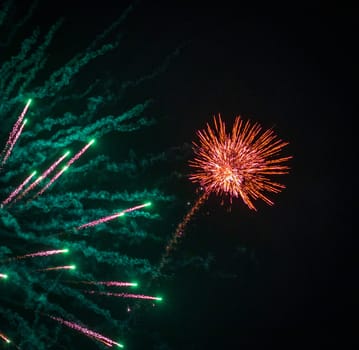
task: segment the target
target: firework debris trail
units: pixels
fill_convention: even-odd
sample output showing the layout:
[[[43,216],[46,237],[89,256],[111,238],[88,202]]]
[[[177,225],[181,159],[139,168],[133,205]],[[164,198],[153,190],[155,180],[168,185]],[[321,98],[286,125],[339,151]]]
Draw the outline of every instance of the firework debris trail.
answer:
[[[205,193],[201,195],[191,207],[187,214],[184,217],[178,226],[170,239],[167,243],[165,247],[165,251],[162,256],[162,257],[158,266],[158,273],[160,273],[164,267],[168,262],[170,255],[173,251],[183,236],[185,232],[186,227],[191,220],[195,214],[201,207],[203,203],[207,200],[209,194]]]
[[[89,290],[84,290],[84,293],[98,295],[107,296],[111,296],[121,298],[137,299],[148,300],[162,301],[162,297],[157,297],[140,294],[126,293],[103,292],[99,291]]]
[[[118,317],[84,293],[58,278],[54,280],[51,276],[54,272],[36,270],[51,268],[47,259],[56,259],[57,254],[49,253],[65,246],[76,255],[76,262],[80,259],[82,269],[67,271],[81,281],[95,281],[101,270],[97,269],[97,264],[106,265],[114,271],[122,271],[122,277],[131,278],[152,275],[156,267],[145,257],[128,257],[120,247],[132,244],[140,244],[147,239],[159,239],[150,233],[150,221],[158,220],[159,215],[140,211],[130,212],[125,225],[113,228],[106,225],[90,226],[97,233],[90,237],[77,230],[65,240],[50,235],[61,228],[67,230],[80,225],[84,222],[92,222],[94,217],[105,217],[110,209],[94,208],[94,203],[111,208],[120,206],[126,207],[145,200],[168,203],[174,198],[156,189],[151,190],[143,189],[130,193],[125,190],[117,193],[105,187],[114,177],[127,176],[128,167],[121,163],[110,162],[107,156],[100,155],[86,163],[79,164],[70,171],[77,176],[66,177],[56,186],[47,185],[58,179],[62,172],[57,172],[41,191],[49,189],[46,196],[37,197],[25,205],[20,201],[15,205],[14,201],[33,180],[36,172],[26,176],[33,167],[46,169],[29,192],[54,171],[63,160],[62,156],[56,161],[51,163],[48,158],[64,148],[73,147],[92,138],[98,139],[110,133],[130,132],[153,124],[153,119],[144,116],[152,100],[146,100],[126,109],[116,107],[116,113],[109,115],[107,110],[123,100],[107,91],[102,95],[101,79],[96,80],[83,91],[71,91],[72,83],[88,65],[120,46],[118,41],[107,42],[109,35],[115,33],[131,11],[130,5],[118,20],[113,23],[84,50],[74,56],[65,64],[46,74],[49,47],[63,24],[61,20],[52,25],[44,36],[37,28],[22,41],[17,54],[0,63],[0,107],[1,133],[11,129],[9,137],[1,135],[1,139],[7,140],[1,154],[0,193],[3,199],[0,211],[0,235],[2,243],[0,250],[1,271],[0,276],[0,339],[13,345],[22,349],[31,347],[40,350],[55,348],[58,343],[68,348],[73,345],[71,332],[61,333],[59,327],[54,328],[52,322],[41,316],[45,313],[60,324],[74,329],[107,346],[121,345],[82,325],[75,314],[82,309],[101,317],[110,334],[118,335],[124,328]],[[127,87],[135,87],[145,80],[153,78],[167,66],[167,60],[154,72],[145,77],[123,83],[121,89],[124,96]],[[0,27],[11,22],[11,1],[6,1],[0,8]],[[83,188],[86,184],[85,175],[91,170],[99,185],[106,188],[100,190]],[[96,248],[96,235],[105,231],[107,236],[116,235],[109,246],[105,246],[101,237],[101,248]],[[36,9],[32,7],[19,25],[12,25],[9,38],[14,36]],[[76,114],[69,111],[62,112],[65,106],[75,104],[80,111]],[[31,121],[31,129],[24,131],[25,115]],[[14,123],[14,116],[26,101],[26,105]],[[45,79],[39,81],[39,71]],[[0,43],[5,49],[9,42]],[[40,253],[40,246],[48,253]],[[99,288],[108,285],[99,283]],[[70,302],[57,302],[66,299]],[[77,159],[72,158],[70,165]],[[25,179],[19,184],[19,178]]]
[[[10,194],[2,203],[2,206],[6,205],[12,201],[21,191],[31,180],[36,174],[36,171],[34,171],[12,192]]]
[[[25,119],[22,123],[19,129],[15,135],[3,158],[0,166],[3,167],[10,156],[14,146],[22,133],[23,130],[27,122],[27,119]]]
[[[35,199],[40,196],[58,179],[74,162],[80,158],[95,141],[92,139],[89,143],[84,146],[80,151],[71,158],[61,170],[57,172],[43,188],[31,199]],[[66,153],[64,156],[60,158],[62,160],[66,155]]]
[[[63,319],[59,317],[49,316],[52,319],[60,323],[61,324],[73,329],[77,331],[90,338],[92,338],[100,342],[109,347],[111,347],[114,345],[119,346],[117,347],[123,348],[123,345],[97,332],[91,330],[85,327],[84,327],[77,323],[68,321]]]
[[[79,226],[78,225],[77,230],[80,230],[89,227],[93,227],[98,225],[115,219],[119,217],[123,216],[127,213],[135,211],[151,205],[151,203],[149,202],[144,204],[136,206],[123,210],[118,213],[101,218]]]
[[[15,203],[21,199],[26,196],[26,194],[32,190],[43,180],[52,172],[53,172],[60,163],[68,156],[69,152],[67,152],[57,160],[47,169],[32,183],[22,192],[19,195],[19,193],[24,186],[27,182],[27,178],[24,182],[26,183],[19,184],[21,185],[12,193],[10,195],[2,204],[4,205],[9,203],[10,202],[12,198],[14,198],[14,202],[12,203]],[[35,176],[36,172],[36,171],[32,172]],[[17,198],[15,196],[18,194]]]
[[[104,285],[108,287],[137,287],[139,283],[135,282],[131,282],[117,281],[78,281],[68,280],[65,282],[72,283],[80,284],[95,285]]]
[[[15,124],[14,125],[12,130],[9,135],[8,139],[2,152],[1,151],[0,159],[2,159],[1,164],[2,165],[4,165],[7,159],[10,155],[12,149],[21,133],[17,136],[20,126],[26,114],[31,103],[31,99],[29,99],[22,112],[19,116]]]
[[[24,254],[26,255],[21,255],[9,258],[4,261],[0,261],[0,263],[3,262],[8,262],[16,260],[20,260],[32,258],[41,257],[45,257],[53,255],[62,254],[66,254],[70,251],[67,249],[58,249],[56,250],[50,250],[40,251],[32,253]]]

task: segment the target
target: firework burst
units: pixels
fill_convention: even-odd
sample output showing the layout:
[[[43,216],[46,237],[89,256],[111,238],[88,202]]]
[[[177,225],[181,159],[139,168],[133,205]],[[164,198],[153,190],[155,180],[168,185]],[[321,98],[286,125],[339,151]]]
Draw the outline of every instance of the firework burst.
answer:
[[[252,210],[257,210],[252,201],[259,199],[272,206],[274,202],[267,196],[267,192],[272,193],[279,193],[285,186],[273,180],[273,176],[285,174],[289,172],[288,160],[293,157],[281,155],[283,148],[288,144],[277,137],[273,130],[262,131],[262,127],[257,123],[252,124],[248,121],[244,122],[240,117],[236,117],[231,132],[227,133],[225,124],[220,115],[214,118],[214,129],[208,123],[206,128],[197,132],[199,142],[193,142],[194,159],[188,162],[194,172],[188,177],[191,181],[200,185],[203,190],[202,194],[195,202],[178,226],[165,248],[158,270],[161,271],[168,261],[170,255],[184,234],[186,227],[194,215],[208,198],[212,192],[223,199],[228,196],[231,203],[234,198],[241,197],[245,204]]]
[[[189,177],[192,182],[197,183],[203,188],[206,194],[214,193],[220,197],[229,196],[230,200],[240,197],[250,209],[257,210],[252,201],[260,199],[272,206],[274,202],[267,196],[266,192],[279,193],[285,186],[273,180],[271,175],[279,175],[288,173],[289,167],[286,163],[292,157],[288,156],[284,157],[279,155],[288,143],[279,139],[271,129],[262,132],[262,127],[257,123],[252,124],[248,121],[244,122],[239,116],[235,118],[234,124],[230,133],[226,133],[226,126],[219,114],[218,119],[214,116],[214,130],[208,123],[206,129],[197,132],[199,142],[193,142],[194,159],[189,162],[194,172]]]

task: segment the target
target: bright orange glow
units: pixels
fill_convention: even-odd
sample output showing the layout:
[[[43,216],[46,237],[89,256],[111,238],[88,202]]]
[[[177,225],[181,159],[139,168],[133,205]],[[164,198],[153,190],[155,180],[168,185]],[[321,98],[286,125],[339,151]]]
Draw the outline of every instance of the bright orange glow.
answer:
[[[260,199],[270,205],[274,204],[267,196],[267,192],[276,193],[280,192],[285,186],[272,180],[272,175],[288,174],[289,166],[285,164],[292,156],[281,156],[282,149],[288,144],[277,137],[271,128],[263,132],[261,126],[257,123],[252,124],[248,121],[244,122],[239,116],[236,118],[231,132],[227,134],[225,125],[219,114],[218,118],[214,117],[214,129],[207,123],[207,128],[197,132],[199,143],[193,142],[193,149],[195,156],[188,164],[193,168],[193,172],[189,177],[192,182],[199,183],[207,195],[214,193],[220,196],[227,195],[231,199],[241,197],[245,204],[252,210],[256,210],[252,200]]]

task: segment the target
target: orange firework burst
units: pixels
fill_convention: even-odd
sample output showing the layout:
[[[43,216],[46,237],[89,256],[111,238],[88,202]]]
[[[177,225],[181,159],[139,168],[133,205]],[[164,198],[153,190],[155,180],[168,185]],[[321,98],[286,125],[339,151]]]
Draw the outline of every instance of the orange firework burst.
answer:
[[[168,242],[158,268],[159,273],[167,263],[169,256],[184,235],[186,227],[194,215],[205,202],[210,194],[214,193],[222,197],[227,196],[231,199],[241,197],[246,205],[252,210],[256,210],[252,200],[261,199],[269,205],[274,203],[267,197],[267,193],[279,193],[285,186],[272,180],[272,176],[289,173],[289,166],[285,163],[293,157],[281,155],[283,149],[288,143],[283,141],[276,136],[272,129],[262,131],[262,127],[257,123],[252,124],[248,121],[244,122],[239,116],[236,118],[231,132],[227,134],[225,125],[219,114],[218,119],[214,116],[214,129],[208,123],[206,129],[198,131],[199,143],[193,142],[194,159],[188,163],[195,170],[189,177],[192,182],[199,183],[204,190],[202,194],[194,203],[177,227],[171,238]]]
[[[248,121],[244,122],[239,116],[236,118],[231,132],[227,133],[225,124],[219,115],[217,120],[214,116],[214,130],[208,123],[206,129],[197,132],[199,143],[193,142],[194,159],[189,162],[194,171],[190,176],[190,180],[201,185],[207,195],[214,193],[221,196],[225,195],[229,196],[231,202],[233,198],[241,197],[246,205],[252,210],[256,210],[252,200],[261,199],[269,205],[274,204],[267,196],[267,192],[276,193],[280,192],[285,186],[272,180],[270,175],[288,174],[289,166],[285,163],[293,157],[280,155],[283,149],[288,143],[279,139],[271,129],[263,132],[261,126],[257,123],[252,124]]]

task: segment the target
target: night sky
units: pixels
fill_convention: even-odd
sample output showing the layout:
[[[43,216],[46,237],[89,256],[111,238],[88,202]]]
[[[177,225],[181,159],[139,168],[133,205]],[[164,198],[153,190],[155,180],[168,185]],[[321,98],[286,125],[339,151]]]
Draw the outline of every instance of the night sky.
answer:
[[[134,191],[138,188],[156,188],[175,197],[173,201],[152,208],[162,217],[151,230],[160,240],[129,248],[129,254],[149,257],[155,263],[160,259],[162,248],[200,193],[198,188],[188,180],[191,143],[196,137],[196,130],[201,129],[219,113],[230,126],[237,115],[259,123],[265,128],[273,128],[280,138],[290,143],[285,153],[292,156],[290,173],[278,179],[287,187],[282,193],[272,195],[275,206],[257,202],[258,212],[251,211],[239,199],[230,204],[213,194],[191,221],[167,268],[168,277],[157,280],[153,287],[165,300],[154,307],[141,307],[129,320],[131,331],[123,340],[127,349],[181,350],[224,349],[273,349],[280,345],[289,348],[323,349],[334,343],[347,350],[359,340],[350,338],[352,284],[355,279],[352,238],[351,207],[353,167],[352,125],[354,72],[352,8],[316,2],[261,5],[255,2],[240,3],[235,6],[220,1],[214,5],[175,1],[138,2],[127,17],[107,41],[120,39],[120,47],[89,64],[72,87],[72,91],[81,91],[93,80],[100,79],[111,93],[122,95],[121,84],[126,81],[138,82],[128,87],[121,101],[124,109],[149,98],[154,100],[145,115],[154,119],[155,123],[140,130],[119,135],[114,133],[99,140],[96,152],[107,155],[118,162],[128,158],[135,163],[148,158],[149,167],[139,166],[141,173],[113,180],[108,186],[114,190]],[[44,32],[61,16],[66,20],[48,49],[49,58],[44,74],[87,47],[93,39],[121,15],[129,2],[103,0],[81,6],[68,1],[39,2],[33,16],[6,47],[0,47],[0,55],[10,55],[17,50],[17,46],[37,25]],[[64,328],[63,333],[72,332],[73,347],[66,349],[98,349],[98,344]],[[108,304],[110,308],[124,308],[128,304],[117,300]],[[96,188],[97,178],[89,173],[87,180],[90,188]],[[26,9],[26,1],[19,2],[15,18]],[[69,104],[64,109],[76,110],[76,105]]]

